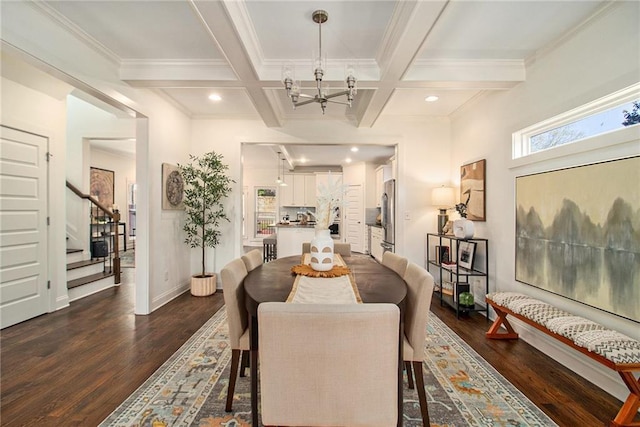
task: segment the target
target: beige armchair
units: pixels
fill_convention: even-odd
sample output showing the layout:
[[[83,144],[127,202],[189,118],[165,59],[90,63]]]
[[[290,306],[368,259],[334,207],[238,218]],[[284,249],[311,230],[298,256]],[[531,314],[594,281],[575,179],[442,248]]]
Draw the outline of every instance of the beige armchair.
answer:
[[[430,273],[414,263],[409,263],[404,274],[404,279],[407,285],[406,307],[404,317],[403,357],[407,374],[409,388],[413,388],[413,379],[414,375],[417,389],[423,422],[423,426],[429,427],[429,419],[423,375],[423,367],[424,351],[426,340],[426,329],[434,285],[434,280]]]
[[[232,361],[225,410],[229,413],[232,409],[233,396],[238,372],[238,366],[242,352],[242,365],[240,371],[240,376],[244,376],[244,372],[248,359],[248,352],[250,349],[250,340],[248,324],[248,314],[245,305],[245,296],[243,282],[247,274],[247,270],[242,259],[239,258],[232,261],[221,270],[221,279],[223,287],[223,295],[227,312],[230,346],[232,350]]]
[[[313,426],[340,425],[395,426],[398,420],[398,376],[399,308],[392,304],[314,304],[262,303],[258,309],[262,421],[264,425]]]
[[[405,258],[392,252],[384,252],[382,259],[382,264],[387,267],[395,271],[399,276],[403,277],[407,268],[408,260]]]
[[[347,256],[351,256],[351,247],[350,243],[334,242],[334,253],[339,254],[344,257]],[[310,242],[303,242],[302,247],[302,254],[310,253]]]
[[[260,250],[254,249],[241,256],[241,258],[244,263],[246,267],[247,271],[251,271],[257,267],[263,264],[263,256]]]

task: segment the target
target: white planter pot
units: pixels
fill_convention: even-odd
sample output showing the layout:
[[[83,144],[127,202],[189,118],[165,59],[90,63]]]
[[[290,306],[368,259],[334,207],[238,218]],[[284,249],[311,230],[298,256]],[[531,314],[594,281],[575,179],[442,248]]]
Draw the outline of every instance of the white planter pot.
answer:
[[[208,296],[214,294],[216,291],[216,274],[211,273],[207,273],[207,277],[201,277],[191,276],[191,294],[194,296]]]
[[[453,232],[455,237],[466,239],[472,238],[474,235],[474,224],[472,221],[465,218],[460,218],[462,219],[455,220],[453,224]]]
[[[330,229],[316,231],[315,237],[311,240],[310,247],[310,254],[311,258],[310,265],[315,271],[327,271],[333,269],[334,251],[334,242],[330,235]]]

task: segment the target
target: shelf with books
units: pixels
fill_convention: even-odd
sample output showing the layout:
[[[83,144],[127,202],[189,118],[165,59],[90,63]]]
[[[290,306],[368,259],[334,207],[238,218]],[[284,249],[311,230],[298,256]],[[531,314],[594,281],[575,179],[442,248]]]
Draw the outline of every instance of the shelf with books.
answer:
[[[471,239],[462,239],[454,236],[433,234],[429,233],[426,237],[425,248],[426,259],[425,266],[434,276],[435,285],[434,292],[442,305],[446,304],[455,309],[457,318],[461,313],[482,312],[488,317],[488,306],[477,303],[466,305],[461,304],[460,294],[472,293],[474,301],[484,301],[484,295],[488,294],[489,286],[488,251],[488,240],[479,238]],[[467,295],[462,302],[469,303]]]

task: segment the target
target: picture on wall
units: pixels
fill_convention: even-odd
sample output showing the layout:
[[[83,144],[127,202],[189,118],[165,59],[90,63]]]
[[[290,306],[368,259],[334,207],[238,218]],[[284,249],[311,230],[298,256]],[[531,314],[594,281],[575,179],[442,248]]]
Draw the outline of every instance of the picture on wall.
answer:
[[[100,168],[90,167],[90,195],[96,199],[106,208],[111,209],[114,204],[114,171],[102,169]]]
[[[516,280],[560,295],[640,323],[640,221],[640,156],[623,159],[518,177],[516,179],[516,237],[515,270]]]
[[[467,207],[467,219],[475,221],[486,221],[485,210],[485,181],[486,161],[485,159],[461,166],[460,197],[460,203],[464,203]]]
[[[162,209],[167,210],[179,210],[184,209],[183,199],[184,193],[184,184],[183,179],[178,169],[177,165],[167,164],[169,163],[162,163],[162,188],[163,192],[162,197]]]

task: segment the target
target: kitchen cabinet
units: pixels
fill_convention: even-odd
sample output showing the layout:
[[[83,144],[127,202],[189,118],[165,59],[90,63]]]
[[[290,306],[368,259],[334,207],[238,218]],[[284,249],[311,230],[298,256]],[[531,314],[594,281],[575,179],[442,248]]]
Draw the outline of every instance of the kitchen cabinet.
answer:
[[[316,179],[315,175],[309,174],[304,175],[304,206],[311,207],[316,206]]]
[[[277,227],[277,257],[281,258],[294,255],[300,255],[302,252],[302,244],[311,241],[315,235],[315,229],[313,226],[279,225]]]
[[[383,228],[376,226],[370,226],[371,240],[371,246],[370,250],[371,256],[379,262],[382,262],[383,249],[381,245],[383,241]]]
[[[316,200],[316,182],[315,175],[309,174],[284,174],[283,179],[287,185],[279,188],[281,189],[281,206],[287,206],[310,207],[315,206]]]
[[[376,202],[376,207],[381,207],[381,198],[384,191],[384,182],[392,178],[391,167],[386,165],[376,167],[376,184],[375,188]]]
[[[447,235],[427,234],[426,241],[426,269],[432,273],[438,273],[433,276],[435,283],[434,293],[439,300],[441,305],[446,304],[455,309],[457,318],[460,313],[479,312],[484,312],[488,319],[488,305],[482,306],[476,301],[484,301],[484,296],[489,293],[488,240],[480,238],[463,239]],[[471,255],[471,268],[465,268],[459,264],[461,248],[470,244],[474,246]],[[475,305],[470,306],[461,305],[459,295],[463,292],[471,292],[474,296]]]

